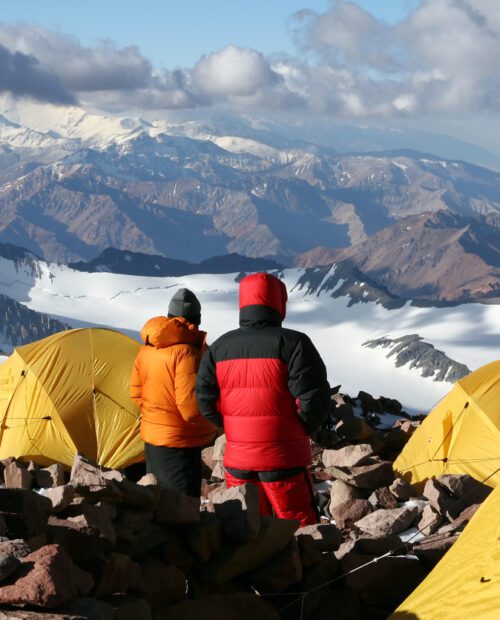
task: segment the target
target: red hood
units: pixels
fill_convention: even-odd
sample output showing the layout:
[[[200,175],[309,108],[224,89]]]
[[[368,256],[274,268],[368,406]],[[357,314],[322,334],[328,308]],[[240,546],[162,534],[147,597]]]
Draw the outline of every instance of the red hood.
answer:
[[[240,310],[249,306],[265,306],[271,308],[276,311],[283,321],[286,314],[286,303],[288,298],[285,284],[273,275],[265,273],[256,273],[246,277],[240,282],[239,293],[239,304]]]

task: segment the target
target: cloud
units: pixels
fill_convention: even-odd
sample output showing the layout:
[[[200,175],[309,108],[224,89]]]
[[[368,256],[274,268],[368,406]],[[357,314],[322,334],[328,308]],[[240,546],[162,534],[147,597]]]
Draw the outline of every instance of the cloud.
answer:
[[[0,92],[9,92],[16,96],[27,96],[41,101],[66,105],[76,103],[75,97],[65,89],[56,75],[41,66],[34,57],[18,52],[12,52],[0,44]]]
[[[295,54],[266,57],[257,50],[230,45],[201,57],[193,67],[174,71],[154,68],[137,47],[118,47],[108,40],[93,46],[84,46],[74,37],[26,24],[14,26],[0,24],[0,43],[6,56],[19,59],[15,75],[2,71],[0,87],[18,94],[32,94],[29,88],[65,102],[74,96],[89,103],[116,110],[129,108],[168,109],[226,105],[236,109],[282,110],[345,117],[404,117],[431,114],[498,112],[500,105],[500,3],[489,0],[420,0],[403,20],[392,24],[376,18],[353,1],[333,0],[327,10],[321,13],[303,9],[293,16],[293,34],[298,48]]]
[[[85,47],[75,38],[59,32],[25,24],[13,26],[0,25],[0,43],[13,51],[31,55],[42,65],[48,67],[56,74],[67,89],[80,92],[107,90],[133,90],[147,86],[152,74],[151,63],[143,57],[137,47],[133,46],[118,48],[110,41],[104,41],[93,47]]]
[[[269,64],[262,54],[252,49],[238,47],[230,45],[217,52],[204,56],[196,64],[192,73],[192,80],[195,90],[214,98],[224,98],[232,96],[252,96],[259,90],[274,85],[279,80],[279,76],[273,72]]]

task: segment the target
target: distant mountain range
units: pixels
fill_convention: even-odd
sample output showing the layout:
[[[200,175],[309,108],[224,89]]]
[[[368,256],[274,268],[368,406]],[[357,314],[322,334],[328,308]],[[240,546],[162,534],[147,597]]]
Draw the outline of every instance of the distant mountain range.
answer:
[[[63,109],[9,102],[0,118],[0,240],[22,246],[46,260],[70,263],[78,270],[105,270],[142,275],[254,270],[294,264],[309,266],[349,260],[375,282],[397,297],[448,301],[493,300],[499,298],[500,174],[473,164],[408,150],[348,154],[327,145],[321,146],[296,137],[286,137],[279,123],[257,123],[249,118],[224,117],[208,122],[149,121],[93,114],[72,107]],[[245,263],[242,257],[271,260],[275,263]],[[345,130],[338,142],[345,149],[347,139]],[[363,147],[377,150],[368,138]],[[135,258],[130,262],[118,249]],[[303,126],[303,137],[313,134]],[[358,136],[380,135],[359,131]]]

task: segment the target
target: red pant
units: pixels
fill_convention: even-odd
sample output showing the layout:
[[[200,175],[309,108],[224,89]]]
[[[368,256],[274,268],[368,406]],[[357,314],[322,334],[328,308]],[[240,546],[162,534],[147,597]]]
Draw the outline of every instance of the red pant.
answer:
[[[292,470],[283,470],[279,472],[261,472],[241,471],[230,468],[226,470],[226,484],[228,488],[248,483],[254,484],[259,489],[260,503],[260,514],[265,515],[274,515],[278,518],[299,520],[302,526],[318,523],[318,513],[316,508],[311,477],[307,468],[300,468]]]

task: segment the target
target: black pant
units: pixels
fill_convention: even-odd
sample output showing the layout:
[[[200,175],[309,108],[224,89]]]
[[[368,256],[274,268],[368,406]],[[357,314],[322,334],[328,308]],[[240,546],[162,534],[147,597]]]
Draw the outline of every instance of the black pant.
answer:
[[[146,443],[145,444],[146,468],[148,473],[152,473],[156,476],[161,486],[168,488],[174,489],[186,495],[199,498],[201,493],[202,468],[201,461],[201,447],[185,448],[173,448],[161,446],[156,446]]]

